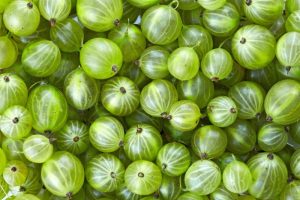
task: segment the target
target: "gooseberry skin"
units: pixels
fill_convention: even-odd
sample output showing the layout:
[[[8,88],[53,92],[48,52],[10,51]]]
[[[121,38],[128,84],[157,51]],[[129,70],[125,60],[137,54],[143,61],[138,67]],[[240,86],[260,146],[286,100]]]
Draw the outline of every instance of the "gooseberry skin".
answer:
[[[165,45],[171,43],[177,39],[180,33],[182,26],[182,21],[180,16],[178,12],[170,6],[164,5],[158,5],[150,8],[144,13],[142,17],[141,28],[144,35],[151,43],[159,45]]]
[[[25,0],[19,0],[17,1],[12,1],[5,9],[3,16],[3,20],[6,28],[12,33],[18,36],[28,36],[34,33],[37,29],[39,25],[40,21],[40,13],[38,8],[33,2]]]
[[[115,1],[107,0],[100,0],[102,1],[94,0],[78,0],[76,5],[77,13],[79,19],[82,24],[89,29],[98,32],[103,32],[107,31],[111,29],[115,26],[118,25],[122,17],[123,11],[123,7],[122,0],[113,0]]]
[[[117,74],[117,72],[121,69],[122,65],[123,59],[122,53],[119,47],[112,41],[105,38],[95,38],[86,42],[83,46],[80,52],[80,63],[84,71],[90,76],[96,79],[107,79],[112,77]]]
[[[17,59],[18,54],[18,50],[17,46],[12,40],[5,36],[1,36],[3,37],[0,37],[0,69],[3,69],[11,67],[16,61]]]
[[[71,0],[39,0],[39,9],[42,16],[46,19],[51,22],[51,20],[57,21],[61,21],[67,18],[71,11],[71,9],[72,5]]]

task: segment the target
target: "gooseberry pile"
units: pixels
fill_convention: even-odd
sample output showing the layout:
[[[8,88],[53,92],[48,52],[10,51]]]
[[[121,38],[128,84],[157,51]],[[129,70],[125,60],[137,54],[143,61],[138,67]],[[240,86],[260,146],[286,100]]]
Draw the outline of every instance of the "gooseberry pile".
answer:
[[[0,199],[5,200],[214,200],[300,200],[300,0],[0,0]]]

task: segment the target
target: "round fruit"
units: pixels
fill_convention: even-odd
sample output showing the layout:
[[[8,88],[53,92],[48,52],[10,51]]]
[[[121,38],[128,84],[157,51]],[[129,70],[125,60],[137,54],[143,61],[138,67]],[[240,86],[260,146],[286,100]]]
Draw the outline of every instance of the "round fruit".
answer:
[[[247,163],[248,166],[252,175],[252,183],[248,191],[252,196],[258,199],[264,198],[267,199],[273,199],[280,194],[286,184],[288,177],[288,172],[286,166],[282,160],[276,155],[271,153],[263,152],[265,153],[259,153],[252,157]]]
[[[84,169],[80,161],[77,157],[70,153],[63,151],[59,151],[55,153],[54,152],[53,156],[42,165],[41,174],[42,181],[47,190],[51,192],[51,193],[60,197],[68,197],[69,199],[74,195],[79,192],[79,191],[83,185],[84,181]]]
[[[204,28],[202,26],[196,25],[187,25],[182,28],[180,36],[178,38],[178,43],[180,47],[191,47],[195,50],[198,55],[199,60],[201,60],[204,55],[213,48],[213,42],[212,37],[208,31]]]
[[[100,92],[96,80],[87,75],[82,68],[77,68],[71,72],[65,77],[64,86],[64,93],[69,104],[78,110],[85,110],[94,106],[97,101],[98,101],[98,97]]]
[[[204,75],[213,81],[217,82],[227,77],[228,77],[232,70],[233,66],[233,60],[230,54],[226,50],[221,48],[217,48],[217,49],[210,50],[209,52],[205,54],[201,62],[201,69]]]
[[[165,45],[171,43],[177,39],[180,33],[182,26],[182,22],[181,18],[179,14],[175,9],[170,6],[164,5],[158,5],[152,7],[145,11],[145,12],[142,17],[141,28],[144,35],[151,43],[159,45]]]
[[[138,59],[139,66],[144,74],[148,77],[152,79],[159,79],[164,78],[169,75],[168,66],[168,58],[170,54],[169,53],[165,48],[158,46],[152,46],[148,48],[141,54],[139,61]]]
[[[275,56],[275,52],[276,42],[275,38],[270,31],[266,28],[262,26],[258,25],[246,25],[239,29],[234,35],[232,39],[232,52],[233,56],[239,64],[246,68],[251,70],[260,69],[266,67],[273,60]]]
[[[4,74],[0,74],[0,92],[2,99],[1,97],[0,106],[0,114],[2,114],[5,110],[11,106],[16,105],[25,106],[27,101],[28,94],[28,90],[26,85],[22,78],[17,75],[9,73],[2,73]]]
[[[130,24],[125,23],[111,30],[108,35],[108,39],[109,39],[116,43],[120,48],[122,52],[124,62],[130,62],[134,61],[139,58],[141,54],[146,47],[146,40],[141,31],[137,26]]]
[[[43,163],[48,160],[51,156],[53,152],[53,146],[48,138],[42,135],[33,135],[27,138],[26,138],[23,144],[23,151],[26,158],[30,161],[36,163]]]
[[[62,92],[53,86],[45,84],[43,84],[34,88],[31,92],[28,98],[27,107],[28,111],[32,113],[33,123],[32,125],[34,129],[41,133],[46,133],[46,134],[58,131],[63,127],[67,120],[68,114],[68,107],[67,102]]]
[[[181,177],[170,177],[166,175],[163,175],[161,185],[159,189],[159,194],[161,198],[166,199],[177,199],[180,194],[181,194],[182,190],[180,180],[181,182]]]
[[[84,26],[91,30],[98,32],[103,32],[107,31],[111,29],[115,26],[118,26],[123,13],[122,0],[113,0],[115,1],[107,0],[100,0],[102,1],[94,0],[77,0],[77,14],[80,21]]]
[[[295,11],[291,13],[288,17],[285,23],[285,27],[288,33],[289,32],[294,32],[292,31],[299,32],[300,30],[300,25],[299,21],[300,17],[300,11]]]
[[[225,5],[226,1],[227,0],[197,0],[198,3],[204,8],[208,10],[216,10],[216,9],[220,8]]]
[[[298,180],[293,180],[293,181],[287,184],[282,192],[280,196],[281,198],[281,200],[290,199],[290,200],[295,199],[297,199],[300,195],[300,181]]]
[[[200,195],[207,195],[211,193],[217,189],[221,182],[221,178],[222,178],[221,172],[219,168],[213,161],[207,160],[198,160],[191,165],[187,171],[185,175],[184,180],[186,186],[186,190],[192,192],[194,192]]]
[[[33,2],[26,0],[19,0],[17,1],[12,1],[5,9],[3,16],[3,21],[5,25],[5,26],[9,31],[10,32],[18,36],[28,36],[34,33],[37,29],[39,25],[40,21],[40,13],[38,7]]]
[[[265,93],[264,89],[258,84],[254,82],[248,81],[243,81],[236,84],[232,87],[230,89],[228,93],[228,96],[233,99],[238,109],[238,117],[241,119],[252,119],[256,117],[261,114],[261,113],[264,109],[264,105]]]
[[[159,150],[156,161],[158,167],[161,169],[162,173],[163,173],[169,176],[179,176],[183,174],[188,168],[191,162],[190,152],[189,151],[183,144],[175,142],[171,143],[169,143],[165,145]]]
[[[3,113],[0,117],[0,129],[3,134],[7,137],[14,139],[20,139],[26,137],[30,132],[32,128],[32,117],[30,112],[25,108],[22,106],[16,105],[10,107],[3,112]]]
[[[271,87],[266,96],[264,104],[267,115],[267,120],[283,125],[288,125],[297,122],[300,118],[300,103],[299,105],[300,97],[300,83],[294,80],[287,79],[278,82]]]
[[[296,150],[293,154],[290,161],[290,167],[293,174],[293,175],[299,179],[300,177],[300,150]]]
[[[237,119],[235,123],[225,129],[225,130],[227,134],[228,143],[227,148],[230,152],[237,154],[245,154],[251,151],[255,147],[256,141],[256,132],[254,128],[250,122],[245,120]]]
[[[116,157],[110,154],[105,154],[105,153],[97,156],[90,160],[87,164],[85,171],[86,178],[89,184],[98,191],[103,192],[112,192],[119,188],[122,183],[124,182],[124,178],[125,168],[120,160]]]
[[[1,36],[0,39],[0,69],[4,69],[10,67],[16,62],[18,54],[18,49],[16,45],[9,37],[5,36]]]
[[[273,123],[269,123],[261,127],[258,133],[257,139],[258,141],[259,147],[263,150],[267,152],[276,152],[280,151],[287,145],[288,139],[288,134],[285,127],[284,126]]]
[[[0,161],[1,159],[0,168],[0,176],[1,176],[4,170],[7,163],[7,159],[4,151],[0,148]]]
[[[211,125],[201,127],[195,131],[191,142],[194,153],[202,159],[209,159],[216,158],[222,155],[225,151],[227,144],[227,137],[225,132],[221,129],[215,126]]]
[[[46,77],[54,73],[58,68],[61,61],[61,54],[59,49],[52,41],[46,40],[40,40],[31,43],[25,48],[22,54],[22,63],[24,67],[25,72],[35,77]]]
[[[140,103],[143,110],[148,114],[154,117],[161,117],[161,116],[166,114],[170,112],[171,107],[178,99],[178,95],[176,89],[172,83],[166,80],[160,79],[156,79],[144,87],[141,93],[140,99]]]
[[[170,123],[176,130],[183,131],[192,131],[198,125],[201,115],[200,110],[197,104],[190,100],[180,100],[182,101],[175,102],[171,107],[169,114],[161,117],[165,118],[170,121]]]
[[[290,135],[293,139],[294,140],[298,143],[300,143],[300,119],[299,121],[295,123],[290,126]]]
[[[65,125],[56,135],[56,144],[58,148],[59,149],[68,151],[76,155],[80,154],[84,152],[88,149],[90,141],[89,138],[89,130],[88,126],[83,123],[83,122],[75,120],[69,120]]]
[[[197,54],[193,48],[187,47],[179,47],[179,48],[172,52],[169,57],[168,60],[168,69],[171,75],[177,79],[182,81],[187,80],[189,80],[196,76],[199,70],[199,59]]]
[[[180,100],[191,100],[195,102],[199,107],[200,109],[206,107],[209,101],[213,98],[214,92],[214,86],[213,82],[206,77],[200,70],[198,73],[193,79],[185,81],[179,81],[177,84],[177,89],[178,95]]]
[[[238,113],[237,107],[233,100],[229,97],[225,96],[220,96],[211,100],[207,106],[207,114],[210,121],[213,125],[220,127],[225,127],[229,126],[234,123],[237,117]]]
[[[153,193],[158,190],[161,184],[162,179],[162,175],[159,168],[156,165],[149,161],[141,160],[137,160],[139,161],[135,161],[128,166],[125,172],[125,183],[130,191],[136,194],[141,195],[149,195]]]
[[[85,43],[82,48],[80,52],[80,63],[85,72],[90,76],[97,79],[106,79],[111,77],[117,74],[117,72],[121,69],[122,65],[123,59],[122,53],[119,47],[112,41],[105,38],[94,38]]]
[[[22,185],[26,181],[28,174],[28,169],[25,163],[21,161],[17,160],[12,160],[8,162],[7,163],[3,172],[3,177],[6,183],[11,186],[18,186]]]
[[[300,33],[296,32],[290,32],[286,33],[282,36],[279,39],[277,43],[276,50],[276,56],[279,62],[288,69],[294,67],[299,67],[300,65],[300,45],[296,42],[299,38],[300,40]]]
[[[235,32],[239,25],[240,19],[240,15],[235,6],[228,2],[221,7],[215,10],[205,10],[203,14],[203,23],[206,29],[213,35],[219,37],[226,37],[231,35]]]
[[[80,49],[83,42],[84,37],[84,33],[82,29],[78,23],[72,19],[67,19],[60,22],[53,23],[50,29],[50,37],[53,42],[64,52],[78,52]]]
[[[159,3],[159,0],[142,0],[144,1],[136,0],[127,0],[129,3],[136,7],[141,8],[147,8]]]
[[[39,9],[42,16],[46,19],[52,23],[54,23],[57,21],[61,21],[67,18],[71,11],[72,3],[71,5],[71,0],[39,0]]]
[[[126,77],[122,76],[117,76],[105,82],[103,86],[102,87],[101,96],[101,100],[102,104],[105,108],[107,110],[114,115],[119,116],[124,116],[128,115],[132,113],[138,108],[139,104],[140,96],[140,92],[135,83],[130,79]]]
[[[145,160],[154,161],[157,156],[158,152],[161,148],[163,143],[162,138],[159,131],[157,129],[150,125],[146,124],[138,124],[128,129],[125,135],[124,144],[124,148],[125,152],[129,159],[133,161],[138,160]]]
[[[122,125],[116,118],[109,116],[102,116],[95,120],[91,125],[89,131],[89,136],[91,144],[97,149],[102,152],[113,152],[119,149],[124,143],[124,129]]]
[[[247,165],[240,161],[234,161],[229,164],[226,167],[223,172],[223,182],[225,187],[230,191],[234,193],[242,193],[248,190],[248,189],[252,183],[252,176],[250,171]]]
[[[224,185],[222,183],[214,192],[210,194],[210,199],[213,200],[229,200],[236,199],[238,198],[238,194],[233,193],[226,189]]]

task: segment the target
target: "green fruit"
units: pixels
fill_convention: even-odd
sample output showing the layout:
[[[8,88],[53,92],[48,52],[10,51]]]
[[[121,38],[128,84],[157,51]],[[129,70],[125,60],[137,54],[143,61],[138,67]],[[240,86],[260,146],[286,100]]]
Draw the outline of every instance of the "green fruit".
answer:
[[[194,101],[199,107],[201,109],[207,106],[208,102],[213,98],[214,92],[214,87],[213,82],[206,77],[203,73],[199,71],[198,73],[193,79],[185,81],[179,81],[177,84],[177,89],[178,95],[180,100],[185,100],[185,99]]]
[[[146,0],[142,1],[138,0],[127,0],[129,3],[136,7],[141,8],[147,8],[159,3],[159,0]]]
[[[242,119],[252,119],[256,117],[264,110],[264,106],[265,92],[263,88],[258,84],[254,82],[248,81],[244,81],[236,84],[229,89],[228,96],[234,100],[238,109],[238,117]]]
[[[14,105],[16,105],[25,106],[27,101],[28,94],[28,90],[26,85],[22,78],[17,75],[10,73],[2,73],[4,74],[0,74],[0,91],[2,99],[0,102],[0,112],[1,114],[8,108]]]
[[[221,7],[215,10],[205,10],[203,14],[203,23],[206,29],[213,35],[219,37],[226,37],[231,35],[235,32],[239,25],[240,17],[240,15],[238,11],[234,5],[230,3],[226,3]]]
[[[286,9],[289,13],[293,13],[292,12],[300,9],[300,1],[298,0],[286,0]]]
[[[203,56],[213,48],[213,42],[212,37],[208,31],[204,28],[202,26],[196,25],[186,25],[188,26],[183,26],[180,36],[178,38],[178,43],[180,47],[191,47],[195,50],[198,55],[199,60],[201,60]]]
[[[252,175],[252,183],[248,191],[253,197],[261,199],[262,198],[269,199],[273,199],[280,194],[286,184],[288,176],[287,168],[282,160],[275,154],[269,153],[263,152],[265,153],[259,153],[252,157],[247,163],[248,166]]]
[[[281,150],[287,145],[288,139],[288,134],[285,127],[284,126],[273,123],[269,123],[271,124],[267,124],[261,127],[258,133],[258,138],[257,138],[259,146],[261,149],[267,152],[277,152]]]
[[[266,96],[264,104],[267,115],[267,120],[272,121],[279,124],[284,125],[292,124],[296,122],[300,119],[300,106],[299,102],[300,98],[300,83],[294,80],[287,79],[278,82],[271,87]]]
[[[300,195],[300,181],[298,180],[293,180],[293,181],[287,184],[282,192],[280,196],[280,200],[287,200],[291,199],[289,200],[297,199]]]
[[[50,139],[42,135],[32,135],[25,139],[24,143],[23,144],[23,149],[25,157],[30,161],[34,163],[43,163],[48,160],[51,156],[53,152],[53,146],[50,142]]]
[[[95,79],[92,78],[87,75],[82,68],[77,68],[69,73],[65,78],[64,85],[64,93],[69,104],[78,110],[85,110],[94,106],[97,101],[98,101],[98,97],[100,92],[98,86],[98,84]]]
[[[145,51],[143,51],[139,60],[139,66],[143,72],[146,76],[152,79],[159,79],[164,78],[169,75],[168,66],[168,61],[169,53],[166,49],[159,46],[150,46],[152,47],[148,47]]]
[[[161,173],[159,169],[156,165],[149,161],[141,160],[137,160],[139,161],[135,161],[128,166],[125,172],[125,183],[130,191],[136,194],[141,195],[149,195],[153,193],[157,190],[158,190],[161,184],[162,178],[162,177]]]
[[[158,130],[153,127],[153,126],[146,124],[138,124],[128,129],[125,135],[124,142],[124,148],[125,152],[129,159],[133,161],[138,160],[145,160],[154,161],[157,156],[158,152],[162,146],[163,143],[162,138]]]
[[[21,161],[17,160],[12,160],[8,162],[7,163],[3,172],[3,177],[6,183],[11,186],[18,186],[22,185],[26,181],[28,174],[28,169],[25,163]]]
[[[225,129],[227,136],[228,142],[227,149],[231,152],[235,154],[245,154],[249,152],[255,147],[256,139],[256,132],[254,128],[251,123],[245,120],[243,120],[237,119],[235,123]]]
[[[124,0],[123,3],[123,15],[121,21],[126,22],[126,24],[129,20],[130,23],[134,23],[142,12],[142,9],[136,7],[132,5],[126,0]]]
[[[188,191],[197,193],[199,195],[207,195],[211,193],[217,189],[221,182],[221,178],[222,178],[220,169],[219,168],[213,161],[207,160],[198,160],[191,165],[187,171],[185,175],[184,180],[186,186],[186,190]]]
[[[251,70],[260,69],[266,67],[274,59],[275,55],[275,48],[276,42],[275,38],[270,31],[266,28],[262,26],[258,25],[246,25],[239,29],[234,35],[232,39],[232,52],[233,56],[239,64],[246,68]]]
[[[0,158],[1,162],[0,167],[0,174],[1,176],[3,172],[7,163],[7,159],[4,151],[0,148]]]
[[[207,125],[199,128],[194,133],[191,144],[193,149],[194,153],[202,159],[209,159],[216,158],[222,155],[225,151],[227,144],[227,137],[225,132],[221,129],[215,126],[211,125]]]
[[[120,76],[118,76],[113,78],[106,81],[102,87],[101,96],[101,102],[102,104],[105,108],[107,110],[114,115],[119,116],[124,116],[128,115],[132,113],[138,108],[139,104],[140,96],[140,92],[135,83],[130,79],[126,77]]]
[[[233,60],[230,54],[226,50],[219,48],[211,50],[209,52],[205,54],[201,62],[201,69],[204,75],[210,79],[216,82],[225,78],[231,73],[233,65]]]
[[[0,129],[5,136],[14,139],[20,139],[25,137],[28,136],[32,128],[32,118],[31,114],[27,109],[22,106],[15,105],[10,107],[3,112],[2,116],[0,116]]]
[[[225,5],[226,1],[227,0],[197,0],[198,3],[204,8],[208,10],[216,10],[216,9],[220,8]]]
[[[300,46],[297,42],[293,42],[299,40],[300,38],[300,33],[296,32],[290,32],[286,33],[282,36],[279,39],[277,43],[276,50],[276,56],[278,60],[280,63],[281,64],[288,69],[291,68],[295,67],[299,67],[300,63],[300,55],[299,57],[300,50]]]
[[[183,174],[188,168],[191,162],[191,159],[189,151],[184,145],[179,143],[173,142],[174,143],[169,143],[165,145],[159,150],[156,161],[158,167],[161,169],[162,173],[166,174],[166,175],[174,177],[175,176],[179,176]]]
[[[295,123],[290,126],[290,132],[289,132],[291,137],[298,143],[300,143],[300,121],[299,121]]]
[[[5,9],[3,16],[3,21],[5,25],[5,26],[9,31],[15,35],[20,36],[28,36],[34,33],[38,28],[40,21],[40,13],[38,8],[35,3],[32,2],[27,0],[19,0],[17,1],[13,1],[9,4],[7,6]]]
[[[292,155],[290,162],[290,165],[291,171],[295,177],[299,179],[300,177],[300,150],[296,150]]]
[[[287,32],[294,32],[292,31],[299,32],[300,30],[300,25],[299,21],[300,17],[300,11],[295,11],[291,13],[288,17],[285,24],[285,29],[286,27]]]
[[[220,127],[225,127],[229,126],[234,123],[237,118],[238,114],[238,110],[236,105],[234,101],[229,97],[225,96],[220,96],[213,99],[208,103],[207,108],[207,114],[210,122],[214,125]]]
[[[9,138],[5,138],[2,143],[2,148],[6,156],[7,160],[19,160],[24,162],[28,162],[28,161],[24,155],[23,152],[23,140],[14,140]]]
[[[246,16],[249,20],[257,24],[264,25],[269,25],[273,23],[282,13],[284,8],[284,1],[280,0],[248,0],[243,2],[243,9]]]
[[[7,37],[5,36],[1,36],[0,39],[0,69],[3,69],[11,67],[16,61],[17,59],[18,53],[18,49],[15,43]]]
[[[121,69],[122,65],[123,59],[122,53],[119,47],[112,41],[105,38],[95,38],[86,42],[83,46],[80,52],[80,63],[84,71],[90,76],[96,79],[105,79],[110,78],[117,74],[117,72]]]
[[[203,12],[203,8],[200,6],[201,7],[191,10],[181,10],[180,14],[184,25],[202,25],[202,18],[198,17],[201,16],[202,12]],[[208,32],[207,30],[206,32]]]
[[[252,176],[250,171],[247,165],[240,161],[234,161],[229,164],[226,167],[223,172],[223,182],[225,187],[230,191],[234,193],[242,193],[247,191],[252,183]]]
[[[189,80],[196,76],[199,70],[199,60],[198,56],[196,52],[193,48],[187,47],[179,47],[179,48],[172,52],[169,57],[168,60],[168,69],[171,75],[177,79],[182,81],[187,80]]]
[[[125,23],[111,30],[108,35],[108,39],[109,39],[117,44],[120,48],[122,52],[124,62],[130,62],[134,61],[140,57],[142,52],[146,47],[146,40],[141,31],[137,26],[130,24]]]
[[[170,111],[171,107],[178,99],[178,95],[176,89],[172,83],[166,80],[161,79],[158,79],[154,80],[144,87],[141,93],[140,99],[140,103],[143,110],[148,114],[154,117],[160,117]]]
[[[220,187],[216,189],[213,193],[210,194],[210,199],[213,200],[231,200],[236,199],[238,198],[238,194],[233,193],[226,189],[227,188],[223,185],[220,185]]]
[[[164,5],[158,5],[152,7],[145,11],[145,12],[142,17],[141,28],[144,35],[151,43],[159,45],[165,45],[170,43],[176,40],[178,37],[180,33],[182,26],[182,21],[180,16],[178,12],[170,6]]]
[[[56,135],[56,146],[61,150],[65,150],[70,152],[75,155],[81,154],[87,151],[88,148],[90,143],[89,136],[89,128],[87,125],[80,121],[76,120],[68,120],[65,125]]]
[[[192,131],[198,125],[201,115],[200,110],[196,103],[190,100],[182,100],[177,102],[176,102],[171,106],[170,111],[168,115],[161,117],[165,118],[170,121],[170,123],[176,130],[183,131]]]
[[[104,0],[100,1],[96,0],[77,0],[77,6],[76,6],[78,18],[83,25],[89,29],[98,32],[103,32],[107,31],[111,29],[115,26],[118,26],[122,17],[123,11],[122,0],[113,0],[115,1],[108,0]]]
[[[198,1],[192,0],[179,0],[179,3],[178,8],[182,10],[192,10],[196,9],[200,7],[199,3],[196,2]]]
[[[163,175],[161,185],[159,189],[159,194],[162,199],[170,200],[175,199],[177,199],[182,191],[181,184],[180,186],[181,177],[170,177],[166,175]]]
[[[67,121],[68,113],[67,114],[68,108],[67,102],[61,91],[54,87],[55,86],[45,84],[41,84],[33,89],[30,94],[28,98],[27,107],[28,111],[32,113],[33,124],[32,125],[35,130],[41,133],[50,133],[55,132],[61,129]]]
[[[124,137],[124,129],[121,123],[116,118],[109,116],[102,116],[95,120],[91,125],[89,131],[89,136],[91,144],[97,149],[102,152],[113,152],[117,150],[123,145]]]
[[[32,76],[37,77],[45,77],[49,76],[55,72],[59,67],[59,65],[61,61],[61,54],[59,49],[52,41],[46,40],[40,40],[31,43],[25,48],[22,54],[22,63],[24,66],[25,73],[26,72]]]
[[[61,21],[67,18],[71,11],[71,9],[72,5],[71,0],[39,0],[39,8],[40,12],[43,17],[51,22],[56,21]]]
[[[110,154],[100,154],[89,161],[85,170],[86,179],[92,187],[101,192],[110,192],[114,191],[121,185],[124,180],[124,178],[125,168],[120,160],[116,157]]]
[[[52,157],[42,165],[41,174],[42,181],[47,190],[53,194],[62,197],[66,197],[70,198],[74,195],[79,192],[84,182],[84,169],[80,161],[77,157],[70,153],[63,151],[59,151],[54,153]]]

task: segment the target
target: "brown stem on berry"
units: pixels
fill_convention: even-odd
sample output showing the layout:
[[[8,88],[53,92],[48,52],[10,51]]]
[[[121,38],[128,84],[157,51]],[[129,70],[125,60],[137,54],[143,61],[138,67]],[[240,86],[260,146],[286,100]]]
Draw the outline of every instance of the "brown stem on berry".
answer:
[[[118,19],[117,18],[114,22],[114,25],[117,27],[119,27],[121,23],[122,22]]]
[[[12,173],[13,172],[16,172],[17,170],[17,168],[15,166],[11,168]]]
[[[274,159],[274,155],[271,153],[270,153],[267,155],[268,159],[273,160]]]
[[[7,76],[4,76],[3,78],[5,82],[9,82],[10,80],[11,79]]]
[[[245,44],[246,42],[246,38],[242,37],[240,41],[241,44]]]
[[[120,91],[123,95],[124,94],[126,93],[126,89],[124,87],[120,87]]]
[[[79,136],[77,136],[73,138],[73,140],[74,142],[78,142],[80,140]]]
[[[15,124],[19,122],[19,118],[15,117],[15,118],[11,121]]]
[[[144,177],[144,173],[140,172],[138,173],[138,177],[144,178],[142,177]]]
[[[140,127],[138,127],[136,133],[138,134],[142,133],[143,129]]]
[[[115,172],[111,172],[110,176],[112,177],[110,178],[116,178],[116,173]]]
[[[291,69],[291,66],[288,66],[284,69],[286,69],[287,76],[288,75]]]
[[[230,111],[232,113],[236,113],[236,109],[235,108],[231,108]]]
[[[267,116],[266,119],[267,122],[272,122],[273,120],[274,119],[270,116]]]
[[[211,80],[212,81],[216,83],[220,80],[219,79],[218,77],[212,77]]]
[[[118,71],[118,67],[115,65],[112,66],[112,71],[115,73],[119,72]]]
[[[200,156],[201,159],[207,159],[207,157],[208,157],[206,153],[201,153]]]
[[[72,192],[70,192],[66,194],[66,196],[68,200],[72,200],[72,194],[73,196]]]
[[[51,27],[54,27],[56,24],[56,19],[52,18],[51,20],[50,18],[50,23]]]
[[[252,0],[246,0],[246,5],[249,6],[252,4]]]
[[[33,3],[32,2],[28,2],[27,5],[28,8],[31,9],[33,8]]]

